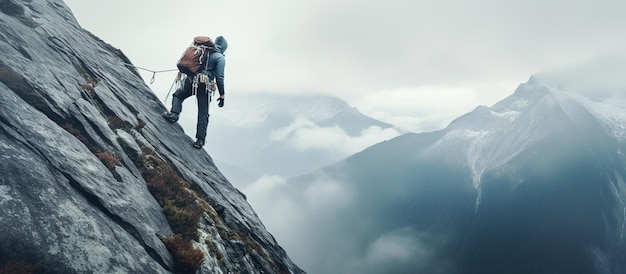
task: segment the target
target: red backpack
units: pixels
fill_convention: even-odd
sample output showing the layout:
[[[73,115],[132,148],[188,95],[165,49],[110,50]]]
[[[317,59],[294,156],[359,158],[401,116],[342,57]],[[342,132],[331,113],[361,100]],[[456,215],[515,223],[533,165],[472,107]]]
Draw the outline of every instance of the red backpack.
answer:
[[[209,49],[214,48],[215,45],[211,38],[204,36],[198,36],[193,39],[193,44],[186,49],[177,64],[179,71],[188,75],[193,75],[200,71],[203,61],[203,57],[208,59]],[[208,62],[204,65],[208,67]]]

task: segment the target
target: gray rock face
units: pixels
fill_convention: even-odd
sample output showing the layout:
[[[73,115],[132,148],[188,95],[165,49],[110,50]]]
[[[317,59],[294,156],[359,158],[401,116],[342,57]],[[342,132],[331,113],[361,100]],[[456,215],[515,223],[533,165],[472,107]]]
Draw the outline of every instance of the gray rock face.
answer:
[[[125,64],[130,62],[122,53],[81,28],[63,2],[59,0],[39,0],[25,1],[1,0],[0,5],[0,94],[0,260],[0,269],[26,264],[45,272],[88,273],[154,273],[183,272],[178,255],[164,244],[163,238],[178,233],[173,220],[163,209],[177,197],[159,201],[154,189],[148,186],[151,181],[161,182],[166,175],[148,177],[159,167],[168,167],[184,190],[192,194],[202,211],[199,220],[191,230],[199,229],[188,241],[203,253],[204,259],[198,270],[203,273],[302,273],[266,230],[242,194],[229,183],[215,166],[206,151],[192,149],[190,140],[177,124],[169,124],[159,116],[166,109],[135,72]]]

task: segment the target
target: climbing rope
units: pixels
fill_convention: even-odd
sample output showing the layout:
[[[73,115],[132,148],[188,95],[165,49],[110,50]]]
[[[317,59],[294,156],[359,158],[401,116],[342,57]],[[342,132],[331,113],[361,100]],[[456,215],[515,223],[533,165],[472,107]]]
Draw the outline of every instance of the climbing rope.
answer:
[[[128,63],[125,63],[123,64],[129,67],[132,67],[136,69],[140,69],[145,71],[152,72],[152,76],[150,82],[150,84],[154,83],[156,74],[158,73],[169,72],[178,71],[178,69],[159,70],[152,70],[136,66],[133,65]]]
[[[173,89],[177,89],[182,87],[182,82],[184,78],[186,75],[179,73],[176,77],[174,81],[170,87],[166,96],[164,100],[166,103],[169,96]]]
[[[176,77],[169,89],[164,100],[165,103],[173,90],[177,89],[182,87],[183,82],[186,75],[179,72]],[[152,72],[152,76],[149,84],[153,84],[157,73],[179,71],[178,69],[156,70],[152,70],[140,67],[127,63],[122,63],[126,66],[131,67],[136,69],[140,69],[145,71]],[[211,80],[207,83],[205,83],[207,93],[209,98],[210,103],[210,97],[213,96],[216,90],[216,84]],[[197,94],[197,89],[199,85],[199,80],[197,76],[193,78],[193,85],[192,94]]]

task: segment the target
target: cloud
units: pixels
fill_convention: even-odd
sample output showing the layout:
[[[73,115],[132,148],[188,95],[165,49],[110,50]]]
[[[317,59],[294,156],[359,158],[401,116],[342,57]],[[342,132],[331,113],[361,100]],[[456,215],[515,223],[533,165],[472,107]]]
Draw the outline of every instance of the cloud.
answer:
[[[414,260],[417,258],[423,258],[429,251],[420,241],[415,230],[407,227],[408,228],[402,228],[380,236],[369,245],[365,257],[366,264],[380,264],[405,263],[409,260]]]
[[[262,221],[264,222],[270,232],[280,235],[282,239],[290,242],[296,240],[291,236],[295,234],[290,231],[290,227],[294,224],[298,224],[303,221],[303,217],[302,213],[305,211],[300,202],[293,198],[285,192],[285,187],[286,179],[279,176],[270,176],[266,175],[261,177],[254,182],[242,189],[242,192],[246,194],[248,202],[252,205]]]
[[[320,213],[324,214],[329,211],[340,209],[350,205],[354,199],[354,193],[347,184],[344,184],[334,179],[326,177],[325,179],[315,181],[306,188],[304,192],[305,198],[310,213]]]
[[[247,195],[251,204],[266,218],[261,218],[272,224],[280,224],[287,219],[295,220],[305,218],[316,212],[323,212],[326,210],[335,210],[350,205],[354,200],[354,192],[349,186],[333,178],[327,177],[320,175],[317,180],[309,184],[302,190],[295,193],[290,192],[291,187],[286,184],[287,180],[280,176],[268,175],[264,175],[241,190]],[[277,210],[277,208],[284,209],[289,209],[285,211]],[[289,229],[289,226],[285,226],[284,229]]]
[[[455,274],[455,268],[447,254],[441,250],[441,246],[447,246],[447,235],[420,231],[412,227],[399,227],[388,230],[383,229],[386,225],[381,224],[369,227],[368,222],[381,222],[366,215],[358,216],[361,205],[355,185],[347,184],[338,178],[332,178],[322,173],[317,173],[315,179],[304,185],[288,185],[298,183],[278,176],[265,176],[248,186],[241,189],[269,231],[286,251],[294,262],[309,273],[359,273],[363,274],[410,273]],[[347,221],[345,217],[359,219],[358,223]],[[364,229],[380,229],[375,233],[367,233]]]
[[[346,157],[377,143],[401,135],[397,130],[390,128],[385,129],[375,126],[367,128],[361,131],[359,136],[351,136],[343,129],[338,126],[323,127],[307,119],[299,118],[287,126],[276,130],[271,133],[270,139],[275,142],[284,142],[293,147],[301,151],[313,150],[322,151],[341,157]]]
[[[327,248],[324,244],[343,241],[351,241],[354,239],[340,239],[337,233],[329,231],[336,219],[335,213],[355,204],[354,190],[347,185],[329,177],[320,177],[315,182],[308,184],[302,191],[288,185],[286,179],[279,176],[264,176],[241,190],[246,194],[248,201],[257,213],[269,232],[275,236],[279,244],[286,250],[293,261],[308,272],[320,268],[319,263],[328,257],[324,254]],[[320,273],[315,271],[310,273]]]
[[[610,96],[626,96],[626,65],[626,55],[622,54],[610,54],[603,55],[569,66],[539,73],[535,75],[541,79],[549,81],[563,88],[578,92],[592,99],[596,99],[600,100]]]
[[[440,245],[444,245],[442,236],[433,233],[421,232],[412,227],[402,227],[382,234],[370,242],[363,257],[357,260],[352,273],[382,274],[383,273],[421,273],[444,274],[451,274],[456,273],[456,268],[449,258],[439,250]]]
[[[297,183],[278,176],[264,176],[242,190],[266,227],[276,238],[278,242],[287,252],[293,261],[309,273],[354,273],[371,274],[394,273],[408,273],[412,270],[422,270],[417,273],[455,274],[453,266],[437,248],[445,245],[445,236],[419,231],[411,227],[399,227],[388,231],[382,230],[370,236],[366,236],[357,224],[345,221],[346,214],[355,215],[360,202],[354,185],[344,183],[338,178],[331,178],[319,172],[314,179],[305,185],[288,185]],[[369,216],[352,216],[366,223]],[[372,218],[373,222],[380,221]]]

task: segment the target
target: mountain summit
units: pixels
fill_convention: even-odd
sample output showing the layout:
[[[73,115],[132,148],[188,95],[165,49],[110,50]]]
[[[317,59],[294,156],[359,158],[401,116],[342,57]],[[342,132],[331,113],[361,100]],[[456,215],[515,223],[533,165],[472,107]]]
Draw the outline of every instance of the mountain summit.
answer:
[[[204,150],[195,150],[179,125],[166,123],[160,116],[166,109],[145,84],[122,53],[81,28],[62,0],[42,0],[24,1],[0,0],[0,92],[3,98],[0,102],[0,216],[0,272],[92,273],[191,273],[198,269],[203,273],[304,273],[288,257],[263,225],[242,194],[225,179]]]
[[[491,107],[481,106],[455,120],[445,129],[429,133],[407,134],[373,146],[341,162],[308,175],[292,179],[271,192],[287,194],[272,197],[285,203],[285,197],[290,197],[301,211],[291,214],[313,216],[300,224],[303,229],[313,224],[329,224],[324,229],[306,234],[312,240],[299,242],[297,249],[285,244],[287,250],[299,250],[291,255],[313,273],[452,273],[457,274],[514,273],[626,273],[626,248],[624,241],[626,214],[626,174],[625,103],[620,96],[589,99],[588,94],[565,90],[545,79],[532,77],[528,82],[520,85],[512,95]],[[324,204],[322,215],[316,204]],[[335,250],[334,254],[326,256],[328,250]],[[259,211],[264,218],[270,213]],[[336,254],[344,254],[339,260]]]

